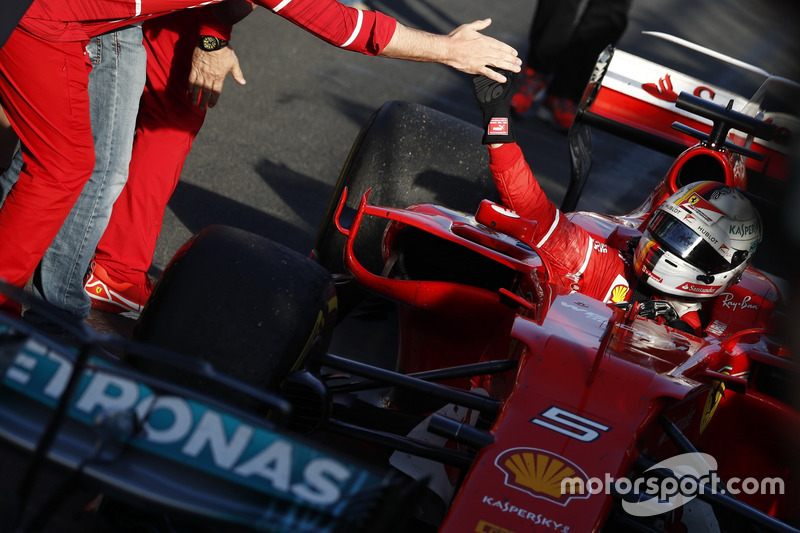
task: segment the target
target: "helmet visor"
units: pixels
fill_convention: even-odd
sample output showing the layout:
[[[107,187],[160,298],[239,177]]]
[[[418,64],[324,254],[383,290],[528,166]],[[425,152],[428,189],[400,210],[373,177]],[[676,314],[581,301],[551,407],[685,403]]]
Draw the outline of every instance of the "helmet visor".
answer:
[[[660,210],[655,216],[649,228],[649,232],[660,245],[675,255],[704,272],[714,274],[730,270],[734,265],[730,263],[710,244],[699,235],[674,217]]]

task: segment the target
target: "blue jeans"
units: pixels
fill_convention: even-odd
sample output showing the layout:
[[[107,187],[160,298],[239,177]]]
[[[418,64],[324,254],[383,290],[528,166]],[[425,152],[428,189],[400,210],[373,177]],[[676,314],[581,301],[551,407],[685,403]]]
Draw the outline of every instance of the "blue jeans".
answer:
[[[83,290],[84,279],[99,241],[107,225],[114,202],[120,193],[127,179],[139,103],[146,77],[146,52],[142,42],[141,26],[129,26],[91,39],[86,48],[93,67],[89,79],[92,127],[96,158],[94,171],[56,237],[44,256],[34,276],[33,289],[37,295],[81,320],[89,316],[90,300]],[[19,151],[9,169],[0,178],[0,205],[17,180],[23,161]]]

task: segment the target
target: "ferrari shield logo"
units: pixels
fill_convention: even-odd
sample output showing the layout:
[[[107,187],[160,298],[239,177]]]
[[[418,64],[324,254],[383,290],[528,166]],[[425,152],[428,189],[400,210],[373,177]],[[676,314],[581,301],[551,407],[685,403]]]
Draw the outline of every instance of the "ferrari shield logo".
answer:
[[[530,448],[515,448],[506,451],[499,455],[495,461],[495,465],[505,474],[505,485],[526,493],[534,497],[545,499],[560,505],[566,505],[568,501],[574,498],[587,498],[590,494],[585,490],[570,490],[570,488],[580,487],[585,488],[588,477],[579,467],[570,461],[560,456],[545,450]]]
[[[717,221],[723,214],[719,209],[696,193],[693,193],[681,201],[679,205],[684,211],[701,219],[707,223],[712,223]]]

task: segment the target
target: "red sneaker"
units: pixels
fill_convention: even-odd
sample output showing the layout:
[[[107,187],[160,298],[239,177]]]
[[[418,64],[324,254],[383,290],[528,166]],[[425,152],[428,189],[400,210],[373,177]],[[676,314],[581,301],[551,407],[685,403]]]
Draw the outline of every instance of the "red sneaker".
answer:
[[[545,99],[537,114],[539,118],[549,123],[558,129],[564,131],[569,130],[577,112],[577,106],[574,101],[565,97],[551,96]]]
[[[518,79],[518,84],[517,91],[512,98],[510,105],[512,110],[518,114],[523,114],[529,110],[532,105],[543,97],[549,81],[549,76],[545,74],[538,72],[531,68],[526,66]]]
[[[107,312],[119,314],[126,317],[136,319],[139,315],[154,288],[147,277],[145,285],[113,281],[104,267],[92,261],[91,267],[84,284],[84,289],[90,298],[92,308]]]

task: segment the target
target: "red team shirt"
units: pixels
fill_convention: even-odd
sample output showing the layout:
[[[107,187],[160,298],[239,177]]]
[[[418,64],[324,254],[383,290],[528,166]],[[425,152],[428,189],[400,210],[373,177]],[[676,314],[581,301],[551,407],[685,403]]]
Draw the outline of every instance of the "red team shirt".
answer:
[[[192,0],[35,0],[21,21],[20,26],[37,37],[54,41],[82,41],[123,26],[138,22],[150,17],[166,14],[177,10],[219,3],[219,0],[200,2]],[[378,12],[357,10],[345,7],[335,0],[252,0],[254,4],[264,7],[289,20],[329,43],[350,50],[377,55],[393,36],[396,24],[394,19]]]

